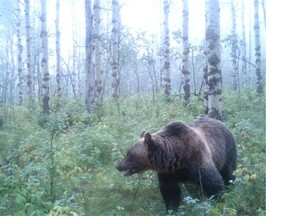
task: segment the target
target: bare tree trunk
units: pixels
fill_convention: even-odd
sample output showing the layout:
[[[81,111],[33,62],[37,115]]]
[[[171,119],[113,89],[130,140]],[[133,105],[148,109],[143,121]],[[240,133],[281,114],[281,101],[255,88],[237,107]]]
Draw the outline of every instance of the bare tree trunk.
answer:
[[[265,4],[266,6],[266,0],[262,0],[262,6],[264,18],[265,30],[266,28],[266,9]]]
[[[207,73],[208,86],[209,90],[208,95],[208,117],[215,118],[220,120],[222,119],[221,114],[222,110],[221,109],[222,81],[221,66],[220,37],[220,9],[218,0],[208,0],[207,17],[206,41],[207,49],[207,58],[208,62]]]
[[[120,19],[120,11],[119,0],[112,0],[112,32],[111,39],[112,59],[111,63],[112,71],[112,97],[115,99],[119,98],[120,94],[120,78],[119,59],[119,43],[120,25],[119,27]]]
[[[89,0],[85,0],[85,4],[86,22],[86,57],[87,85],[86,105],[89,113],[93,110],[93,106],[95,102],[95,75],[92,58],[93,51],[93,47],[92,45],[93,41],[92,36],[93,38],[92,32],[93,26],[92,21],[92,16],[91,1]]]
[[[17,25],[16,23],[17,29],[17,38],[18,56],[17,60],[18,64],[18,75],[19,81],[18,85],[19,91],[19,103],[20,105],[23,103],[24,97],[24,84],[23,65],[23,61],[22,57],[23,53],[23,48],[21,36],[21,27],[22,23],[21,18],[21,2],[19,1],[17,1]]]
[[[169,99],[171,95],[171,77],[170,58],[170,42],[169,23],[169,12],[170,4],[168,0],[164,0],[164,20],[163,24],[164,28],[164,66],[163,83],[165,96],[166,96],[169,101]]]
[[[251,20],[252,20],[251,16],[251,12],[252,2],[249,2],[248,12],[249,16],[249,50],[248,54],[249,52],[248,61],[251,62],[252,62],[252,24]],[[251,64],[248,65],[248,66],[247,83],[249,87],[251,83],[250,84],[251,79],[250,76],[252,75],[250,75],[252,71],[251,66]]]
[[[258,0],[254,0],[254,23],[255,41],[255,55],[256,61],[255,59],[256,68],[257,86],[257,93],[260,95],[264,94],[263,93],[262,75],[261,72],[261,50],[260,35],[259,16],[259,4]]]
[[[2,94],[1,88],[2,90],[1,82],[0,84],[0,128],[4,127],[3,126],[4,117],[3,112],[3,106],[4,106]]]
[[[40,34],[42,45],[41,43],[42,49],[42,55],[41,66],[43,77],[43,81],[42,85],[43,91],[43,113],[48,114],[50,113],[50,107],[49,103],[50,99],[49,84],[50,77],[48,63],[48,34],[47,30],[46,9],[46,0],[41,0],[41,18],[40,16],[41,22],[41,36]]]
[[[246,87],[248,86],[247,69],[246,45],[246,39],[245,22],[245,7],[244,0],[242,0],[241,14],[242,28],[242,44],[241,42],[242,49],[242,53],[241,51],[242,57],[241,55],[242,63],[242,70],[243,82],[243,86]]]
[[[208,55],[207,40],[205,40],[204,56],[203,71],[203,83],[204,89],[203,87],[204,101],[204,113],[207,114],[208,114],[209,111],[208,102],[209,89],[208,82]],[[205,0],[205,28],[207,32],[208,20],[208,0]],[[206,35],[205,36],[206,38]]]
[[[73,54],[71,55],[73,55],[72,59],[73,58],[72,62],[73,60],[72,66],[73,64],[72,69],[72,80],[71,80],[73,88],[74,88],[73,90],[75,93],[76,98],[74,99],[76,99],[78,94],[76,93],[79,93],[76,86],[78,85],[76,85],[77,73],[76,57],[76,48],[74,44],[73,47],[73,52],[72,50]]]
[[[189,0],[183,0],[183,22],[182,26],[183,30],[183,35],[182,39],[183,47],[183,54],[182,67],[183,83],[184,97],[184,101],[186,105],[189,104],[190,98],[190,80],[189,61],[189,9],[188,4]]]
[[[237,90],[238,86],[237,80],[238,80],[237,74],[238,76],[237,59],[236,53],[237,51],[237,43],[236,26],[236,12],[234,2],[234,0],[232,0],[230,1],[232,20],[232,24],[231,41],[231,50],[232,64],[232,68],[233,86],[233,90]]]
[[[95,30],[94,39],[95,40],[94,42],[95,50],[94,48],[95,54],[95,60],[96,80],[96,104],[100,107],[103,101],[103,97],[102,88],[103,90],[102,83],[102,74],[103,74],[101,62],[102,61],[101,54],[101,37],[100,30],[101,20],[100,16],[101,6],[101,1],[99,0],[94,0],[94,8],[93,6],[94,14],[94,32]]]
[[[57,96],[60,97],[61,97],[62,93],[61,86],[61,60],[60,39],[60,35],[59,18],[60,0],[57,0],[56,3],[56,17],[55,22],[56,40],[56,80]]]
[[[34,94],[33,89],[33,72],[31,66],[31,38],[30,34],[31,30],[30,17],[30,0],[25,0],[25,12],[26,30],[26,44],[27,62],[27,71],[28,73],[27,77],[28,95],[30,100],[32,99]]]
[[[15,74],[15,63],[14,54],[13,43],[13,39],[11,36],[7,42],[7,52],[10,52],[10,58],[9,63],[11,66],[11,76],[9,93],[10,97],[10,101],[13,105],[14,103],[14,96],[15,82],[17,78],[17,74]],[[7,53],[7,59],[9,59],[8,55]],[[6,102],[4,99],[4,103]]]
[[[191,61],[192,71],[191,69],[192,73],[193,79],[194,93],[193,91],[194,95],[197,95],[197,86],[196,77],[195,62],[194,51],[192,47],[191,52]]]

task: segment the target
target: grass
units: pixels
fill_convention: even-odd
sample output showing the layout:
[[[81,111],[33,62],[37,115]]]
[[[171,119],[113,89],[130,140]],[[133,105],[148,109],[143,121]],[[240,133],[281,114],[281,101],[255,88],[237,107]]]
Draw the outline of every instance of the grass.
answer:
[[[49,116],[43,116],[40,108],[32,112],[25,106],[17,107],[6,107],[4,111],[5,120],[4,126],[0,131],[0,159],[4,164],[0,169],[0,215],[129,215],[164,215],[164,204],[158,188],[156,175],[152,171],[126,178],[113,167],[121,159],[127,150],[139,137],[140,131],[147,130],[152,133],[173,120],[192,121],[203,113],[202,103],[198,98],[193,97],[188,107],[184,107],[180,98],[176,95],[169,104],[159,94],[154,101],[149,95],[139,95],[128,98],[121,98],[117,104],[109,100],[105,101],[101,109],[92,114],[87,114],[84,103],[77,101],[59,101],[62,106],[59,112],[52,103],[53,113]],[[179,212],[169,212],[168,215],[265,215],[265,181],[266,177],[265,164],[266,157],[265,128],[265,101],[258,98],[256,93],[248,89],[240,93],[227,90],[223,94],[224,121],[233,131],[237,140],[238,154],[238,167],[235,173],[237,178],[234,184],[223,192],[221,199],[216,201],[209,199],[200,202],[195,195],[188,192],[187,186],[182,186],[183,198]]]

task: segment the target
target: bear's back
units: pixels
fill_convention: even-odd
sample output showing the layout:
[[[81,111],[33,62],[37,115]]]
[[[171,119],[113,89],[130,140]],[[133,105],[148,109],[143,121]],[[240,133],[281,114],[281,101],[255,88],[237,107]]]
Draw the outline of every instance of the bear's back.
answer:
[[[190,127],[196,131],[199,131],[208,145],[211,151],[213,157],[212,159],[215,163],[216,167],[222,167],[222,164],[225,163],[228,157],[235,158],[236,158],[236,144],[235,139],[230,129],[226,126],[220,121],[214,119],[208,118],[202,117],[204,118],[199,118],[194,121],[193,123],[189,124],[189,128]]]

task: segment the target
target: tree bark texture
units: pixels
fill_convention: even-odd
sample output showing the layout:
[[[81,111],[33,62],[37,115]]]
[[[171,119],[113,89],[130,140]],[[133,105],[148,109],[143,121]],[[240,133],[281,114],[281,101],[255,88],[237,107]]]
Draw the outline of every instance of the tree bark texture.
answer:
[[[86,24],[86,69],[87,89],[86,102],[87,110],[90,114],[92,112],[93,106],[95,102],[95,75],[92,58],[93,54],[93,36],[92,32],[93,28],[93,21],[91,5],[91,0],[85,0],[85,4]]]
[[[263,92],[262,76],[261,71],[261,49],[260,34],[259,15],[259,2],[258,0],[254,0],[254,24],[255,42],[255,62],[256,68],[257,86],[257,92],[260,96]]]
[[[170,58],[170,41],[169,22],[169,14],[170,4],[169,0],[164,0],[164,5],[163,10],[164,8],[164,19],[163,23],[164,31],[164,63],[163,67],[164,67],[163,73],[164,71],[163,78],[163,83],[165,96],[169,99],[171,94],[171,77]]]
[[[94,4],[93,8],[94,14],[94,32],[95,30],[94,37],[94,49],[95,55],[94,53],[95,59],[95,64],[96,84],[96,90],[95,94],[96,98],[96,105],[101,105],[103,101],[103,97],[102,90],[103,89],[102,84],[102,73],[103,73],[102,69],[101,60],[102,60],[101,55],[101,35],[100,30],[101,20],[100,13],[101,5],[101,1],[99,0],[94,0]]]
[[[17,27],[17,41],[18,55],[17,60],[18,66],[17,66],[19,82],[18,84],[19,92],[18,94],[19,98],[19,102],[20,106],[23,102],[24,98],[24,82],[23,61],[22,54],[23,56],[23,50],[21,30],[22,23],[21,16],[21,4],[19,0],[17,3],[17,21],[16,25]]]
[[[246,87],[248,86],[247,66],[246,46],[246,39],[245,22],[245,7],[244,0],[242,0],[241,12],[241,16],[242,32],[242,37],[241,50],[242,68],[243,86]]]
[[[27,77],[28,95],[31,100],[34,94],[33,89],[33,72],[31,66],[32,64],[31,59],[31,33],[30,14],[30,0],[26,0],[24,1],[25,5],[25,15],[26,33],[26,45],[27,63]]]
[[[50,107],[49,103],[50,99],[49,84],[50,77],[48,63],[48,40],[47,23],[46,16],[47,12],[46,7],[46,0],[41,0],[41,17],[40,15],[41,23],[41,35],[40,33],[41,40],[42,56],[41,65],[41,69],[43,77],[43,81],[42,85],[43,91],[43,113],[48,114],[50,113]]]
[[[111,61],[112,75],[112,97],[115,99],[119,98],[120,94],[120,77],[119,58],[119,46],[120,22],[120,9],[119,0],[112,0],[112,22],[111,47],[111,51],[112,57]]]
[[[60,46],[61,48],[60,41],[60,29],[59,22],[60,4],[60,0],[57,0],[56,3],[56,17],[55,22],[56,40],[56,80],[57,96],[60,97],[61,97],[62,93],[61,86],[61,53]]]
[[[208,0],[207,11],[207,25],[206,34],[207,56],[207,62],[208,60],[207,69],[207,75],[208,89],[209,87],[208,94],[208,115],[209,117],[221,120],[222,119],[221,114],[221,104],[222,86],[221,63],[220,40],[220,9],[218,0]]]
[[[184,96],[184,100],[185,104],[188,104],[190,99],[190,80],[189,61],[189,9],[188,4],[189,0],[183,0],[183,21],[182,28],[183,36],[182,34],[183,53],[182,68],[183,84]]]
[[[230,2],[231,10],[232,24],[231,41],[231,53],[232,69],[233,85],[233,90],[237,90],[238,86],[238,74],[237,57],[237,43],[238,45],[236,30],[236,12],[234,2],[234,0],[231,0]]]

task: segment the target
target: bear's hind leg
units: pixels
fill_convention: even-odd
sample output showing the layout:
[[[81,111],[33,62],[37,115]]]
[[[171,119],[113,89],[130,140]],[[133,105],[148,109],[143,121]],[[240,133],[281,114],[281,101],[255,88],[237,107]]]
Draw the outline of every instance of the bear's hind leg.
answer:
[[[220,172],[224,181],[225,185],[229,185],[229,184],[231,180],[234,181],[235,179],[235,175],[234,177],[232,169],[228,166],[227,165],[223,167]]]
[[[160,191],[165,203],[166,209],[167,210],[172,210],[177,211],[179,207],[181,199],[181,191],[177,181],[173,174],[163,173],[158,173],[158,178]]]
[[[217,195],[222,191],[224,187],[224,183],[222,177],[214,165],[215,164],[211,164],[207,166],[204,166],[196,170],[192,169],[189,171],[192,182],[197,185],[205,191],[209,196],[216,195]]]

